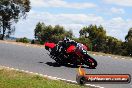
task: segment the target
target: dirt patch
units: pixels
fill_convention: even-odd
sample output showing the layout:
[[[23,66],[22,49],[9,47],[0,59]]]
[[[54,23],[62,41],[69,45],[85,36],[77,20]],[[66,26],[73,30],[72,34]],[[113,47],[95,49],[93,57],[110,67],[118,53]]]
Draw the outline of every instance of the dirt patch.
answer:
[[[33,44],[28,43],[24,43],[12,41],[3,40],[5,41],[0,40],[0,42],[13,44],[20,45],[28,47],[31,46],[32,47],[36,47],[43,48],[44,46],[45,45]]]

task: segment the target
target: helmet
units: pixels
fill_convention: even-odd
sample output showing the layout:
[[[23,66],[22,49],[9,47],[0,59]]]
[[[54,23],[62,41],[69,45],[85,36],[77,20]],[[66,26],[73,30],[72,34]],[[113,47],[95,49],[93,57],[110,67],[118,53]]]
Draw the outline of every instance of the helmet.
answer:
[[[70,41],[70,39],[68,38],[65,40]]]
[[[66,37],[64,38],[64,42],[69,42],[70,40],[70,38]]]

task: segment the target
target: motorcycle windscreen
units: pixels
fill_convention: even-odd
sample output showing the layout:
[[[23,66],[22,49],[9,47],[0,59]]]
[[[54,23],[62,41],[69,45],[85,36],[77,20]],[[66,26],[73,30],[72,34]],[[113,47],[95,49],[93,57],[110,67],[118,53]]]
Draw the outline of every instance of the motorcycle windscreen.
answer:
[[[73,51],[77,48],[73,45],[72,45],[68,48],[67,48],[66,52],[68,53],[75,52]]]
[[[48,43],[48,42],[44,44],[46,46],[50,48],[53,48],[57,45],[54,43]]]

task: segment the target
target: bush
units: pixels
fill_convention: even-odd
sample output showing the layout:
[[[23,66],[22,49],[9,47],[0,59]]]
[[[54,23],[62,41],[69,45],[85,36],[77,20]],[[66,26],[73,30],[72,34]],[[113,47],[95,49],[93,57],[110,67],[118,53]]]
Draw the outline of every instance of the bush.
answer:
[[[29,39],[25,37],[21,38],[16,39],[16,43],[17,42],[29,43]]]
[[[31,44],[35,44],[35,40],[33,39],[31,42]]]

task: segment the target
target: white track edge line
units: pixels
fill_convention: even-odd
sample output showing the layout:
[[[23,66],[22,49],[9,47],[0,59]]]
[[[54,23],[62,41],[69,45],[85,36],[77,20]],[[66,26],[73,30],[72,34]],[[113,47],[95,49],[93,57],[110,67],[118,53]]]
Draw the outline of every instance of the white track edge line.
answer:
[[[65,79],[51,76],[41,74],[33,72],[31,72],[27,70],[22,70],[10,67],[0,65],[1,67],[9,69],[23,72],[32,74],[41,76],[42,77],[48,78],[52,80],[59,80],[67,82],[74,84],[77,84],[77,82],[75,81]],[[85,86],[88,86],[100,88],[105,88],[103,87],[90,84],[85,84]]]

